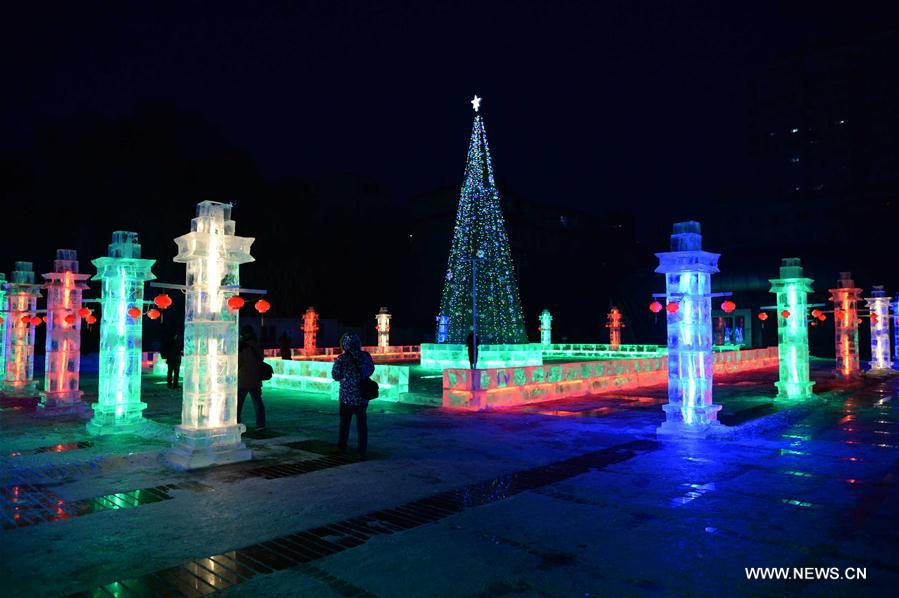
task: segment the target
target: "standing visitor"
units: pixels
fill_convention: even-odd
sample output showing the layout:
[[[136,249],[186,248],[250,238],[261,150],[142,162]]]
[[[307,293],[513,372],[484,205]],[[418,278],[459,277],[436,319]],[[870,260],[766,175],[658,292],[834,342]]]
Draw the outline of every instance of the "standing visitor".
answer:
[[[340,421],[338,446],[343,453],[347,450],[350,424],[354,415],[356,419],[358,448],[360,459],[365,460],[367,452],[367,410],[368,402],[363,394],[362,385],[375,371],[373,360],[369,353],[361,349],[361,341],[356,334],[344,334],[339,342],[343,352],[336,360],[332,369],[332,378],[340,383],[339,394],[339,411]]]
[[[164,345],[162,358],[163,357],[167,364],[167,388],[179,388],[180,368],[183,350],[183,344],[180,335],[176,332]]]
[[[241,423],[242,411],[247,393],[251,396],[253,402],[256,420],[256,432],[264,430],[266,423],[265,409],[262,399],[263,368],[264,364],[262,351],[257,341],[255,333],[251,326],[246,325],[241,329],[238,353],[238,389],[237,422]]]

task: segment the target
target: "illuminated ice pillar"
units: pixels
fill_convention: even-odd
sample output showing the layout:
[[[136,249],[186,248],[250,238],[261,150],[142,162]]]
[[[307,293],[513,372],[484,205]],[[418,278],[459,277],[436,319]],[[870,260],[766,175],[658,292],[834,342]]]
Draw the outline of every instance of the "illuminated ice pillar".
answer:
[[[858,348],[858,325],[857,302],[862,289],[854,287],[854,282],[851,277],[851,273],[842,272],[836,288],[829,290],[832,295],[831,299],[834,304],[835,343],[836,353],[836,374],[841,377],[849,378],[858,375],[860,371]]]
[[[552,323],[552,317],[548,309],[544,309],[539,317],[540,325],[539,329],[540,333],[541,343],[544,347],[550,346],[552,342],[551,337]]]
[[[205,201],[198,204],[190,232],[175,239],[178,249],[174,262],[186,263],[185,315],[182,417],[182,424],[175,427],[175,444],[167,454],[168,462],[178,468],[189,469],[250,459],[253,455],[242,442],[241,435],[246,426],[237,423],[238,325],[238,309],[228,309],[227,300],[239,292],[239,265],[254,261],[249,251],[254,239],[235,236],[235,223],[231,218],[231,205]]]
[[[376,317],[377,342],[379,350],[383,352],[386,352],[389,346],[389,337],[390,325],[389,323],[391,316],[386,307],[381,307]]]
[[[867,305],[870,315],[875,317],[871,317],[871,355],[870,370],[875,371],[892,369],[892,365],[890,349],[889,324],[890,304],[891,297],[886,297],[882,286],[873,286],[870,298],[866,298]]]
[[[809,370],[809,354],[807,314],[807,294],[813,291],[811,285],[814,280],[803,277],[803,269],[799,258],[784,258],[780,266],[780,279],[770,279],[772,286],[769,292],[776,293],[778,328],[779,380],[776,384],[779,399],[794,400],[801,400],[813,397],[811,389],[814,384],[810,379]],[[789,313],[788,317],[783,317],[785,312]]]
[[[448,338],[448,334],[449,318],[447,315],[438,315],[436,319],[438,324],[437,328],[438,332],[437,337],[437,343],[446,343]]]
[[[607,316],[608,321],[605,326],[609,329],[610,341],[610,349],[616,350],[620,347],[621,341],[621,329],[623,325],[621,322],[622,316],[617,307],[612,307]]]
[[[6,361],[2,387],[4,395],[12,397],[32,397],[36,395],[37,382],[33,378],[33,365],[35,334],[35,325],[31,323],[30,318],[35,317],[37,298],[41,297],[39,286],[34,284],[33,265],[29,262],[16,262],[14,270],[11,274],[10,282],[6,284],[6,325],[4,329],[4,345],[6,349]]]
[[[899,292],[896,292],[892,303],[893,335],[893,348],[894,364],[899,367]]]
[[[79,388],[81,325],[81,317],[77,314],[82,307],[82,292],[89,288],[85,282],[91,275],[80,273],[76,250],[58,249],[56,255],[53,272],[43,274],[47,296],[47,321],[45,351],[45,384],[36,413],[46,415],[69,414],[89,415],[91,411],[81,399],[83,393]]]
[[[316,348],[316,334],[319,329],[318,322],[319,317],[311,305],[304,314],[304,323],[301,328],[304,333],[304,352],[308,355],[314,353]]]
[[[7,324],[7,320],[9,316],[6,311],[7,307],[6,300],[6,285],[7,283],[5,273],[0,273],[0,380],[5,377],[7,348],[5,330]]]
[[[655,254],[661,262],[655,271],[666,275],[666,292],[668,304],[673,304],[667,311],[668,367],[668,404],[662,407],[666,414],[666,420],[656,432],[662,434],[703,435],[718,424],[717,412],[722,407],[712,403],[713,364],[710,279],[712,274],[719,271],[717,265],[720,255],[702,250],[702,239],[699,222],[675,223],[671,240],[671,251]]]
[[[142,310],[145,281],[156,279],[150,270],[156,260],[141,258],[141,249],[136,232],[114,231],[108,249],[108,255],[91,261],[98,271],[92,279],[101,281],[101,307],[98,402],[93,405],[94,415],[87,425],[88,433],[99,435],[137,432],[148,422],[141,414],[147,405],[141,399],[142,318],[133,318],[126,312],[134,307]]]

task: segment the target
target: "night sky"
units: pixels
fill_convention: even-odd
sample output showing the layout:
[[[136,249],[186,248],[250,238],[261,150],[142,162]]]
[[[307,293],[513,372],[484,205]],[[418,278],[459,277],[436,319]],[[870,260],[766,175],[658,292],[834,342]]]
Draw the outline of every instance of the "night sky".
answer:
[[[248,284],[271,285],[274,272],[290,272],[296,287],[276,297],[274,311],[297,312],[305,302],[332,302],[333,312],[343,310],[319,289],[331,285],[340,264],[314,265],[334,254],[322,249],[345,236],[368,235],[359,244],[370,247],[373,232],[342,228],[338,205],[319,215],[305,245],[291,236],[309,228],[295,186],[279,187],[281,181],[352,175],[376,182],[371,222],[384,204],[394,210],[411,197],[460,186],[472,121],[471,96],[480,95],[501,193],[601,215],[618,205],[636,212],[638,229],[684,217],[700,218],[715,208],[723,189],[740,188],[747,180],[748,83],[755,72],[805,49],[839,43],[895,25],[894,13],[872,10],[830,12],[815,3],[756,2],[749,4],[682,2],[422,2],[392,3],[327,1],[290,3],[66,3],[16,8],[2,18],[4,88],[0,98],[0,193],[24,224],[9,232],[0,251],[0,270],[9,272],[14,259],[33,259],[39,272],[49,267],[55,247],[77,247],[85,261],[104,249],[111,229],[138,229],[163,278],[174,280],[184,274],[171,264],[173,237],[186,231],[194,203],[206,199],[237,202],[238,233],[255,236],[259,269],[248,269]],[[397,275],[371,291],[373,305],[410,296]],[[434,312],[440,297],[427,295],[415,304],[422,314]],[[433,264],[435,290],[446,263]],[[368,303],[350,318],[369,319]],[[575,291],[559,286],[560,298]]]

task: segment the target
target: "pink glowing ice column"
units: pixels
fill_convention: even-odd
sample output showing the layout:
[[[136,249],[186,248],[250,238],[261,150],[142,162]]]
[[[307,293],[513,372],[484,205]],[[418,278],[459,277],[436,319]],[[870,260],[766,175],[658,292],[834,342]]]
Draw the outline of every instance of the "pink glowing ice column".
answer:
[[[316,351],[317,332],[319,328],[318,324],[319,316],[311,305],[304,314],[302,329],[304,333],[304,352],[308,355],[312,354]]]
[[[36,395],[37,382],[33,379],[33,365],[35,334],[35,328],[39,323],[36,314],[37,298],[41,297],[40,286],[34,283],[33,265],[29,262],[16,262],[14,270],[11,274],[10,280],[6,285],[6,320],[4,330],[4,345],[6,349],[6,367],[2,387],[4,395],[15,397],[32,397]]]
[[[836,373],[839,377],[848,378],[860,375],[860,366],[858,350],[858,324],[857,303],[862,289],[856,288],[849,272],[841,272],[837,288],[830,289],[834,306],[835,343],[836,353]]]
[[[624,326],[622,322],[622,315],[617,307],[612,307],[607,316],[608,321],[605,326],[609,329],[610,341],[610,350],[616,350],[620,347],[621,341],[621,330]]]
[[[89,288],[85,282],[91,275],[80,274],[76,251],[61,249],[57,251],[53,272],[43,274],[47,295],[47,323],[45,353],[45,386],[36,413],[45,415],[66,414],[88,415],[90,410],[81,399],[83,394],[79,387],[81,329],[81,317],[77,314],[82,307],[82,292]]]

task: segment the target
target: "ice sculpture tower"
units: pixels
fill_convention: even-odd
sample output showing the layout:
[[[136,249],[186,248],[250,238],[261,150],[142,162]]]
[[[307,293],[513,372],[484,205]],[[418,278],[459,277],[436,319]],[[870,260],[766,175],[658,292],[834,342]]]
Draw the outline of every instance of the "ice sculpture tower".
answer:
[[[186,264],[182,424],[175,427],[175,444],[167,454],[168,462],[178,468],[189,469],[250,459],[252,455],[240,439],[245,426],[237,423],[237,371],[239,310],[228,308],[228,299],[239,292],[239,265],[254,261],[249,249],[255,239],[235,236],[235,223],[231,218],[231,205],[205,200],[198,204],[190,232],[175,239],[179,251],[173,261]]]
[[[899,366],[899,291],[894,296],[891,306],[893,315],[892,317],[893,321],[893,354],[895,366]]]
[[[811,286],[813,280],[803,277],[803,269],[799,258],[783,258],[780,269],[780,279],[769,279],[772,286],[769,291],[776,294],[778,327],[779,381],[774,384],[778,390],[778,398],[788,400],[805,400],[814,396],[811,390],[814,382],[810,381],[809,364],[808,328],[806,317],[808,307],[807,296],[813,290]]]
[[[717,412],[722,407],[712,403],[713,362],[712,346],[711,293],[711,275],[719,271],[717,266],[720,255],[702,250],[702,239],[699,222],[689,221],[674,224],[669,252],[657,253],[660,263],[655,271],[666,276],[667,314],[668,366],[668,404],[662,407],[666,414],[666,420],[656,432],[663,434],[696,435],[701,437],[718,425]]]
[[[33,379],[33,367],[35,332],[35,325],[31,319],[36,317],[37,299],[41,297],[40,286],[34,283],[34,275],[32,262],[16,262],[10,280],[6,285],[7,302],[6,323],[4,330],[4,345],[6,349],[5,371],[2,388],[5,395],[12,397],[32,397],[36,395],[37,382]]]
[[[92,279],[101,281],[101,310],[98,401],[92,407],[95,413],[86,428],[90,434],[99,435],[137,432],[147,423],[141,414],[147,405],[141,401],[141,374],[142,318],[133,318],[127,312],[132,308],[142,309],[145,281],[156,279],[150,270],[156,260],[141,258],[141,249],[136,232],[114,231],[108,249],[108,255],[91,261],[98,271]]]
[[[882,286],[872,286],[872,296],[866,299],[871,317],[871,354],[870,371],[886,371],[892,369],[890,346],[889,326],[891,297],[886,296]]]
[[[607,315],[607,322],[604,326],[609,329],[610,341],[610,350],[618,350],[621,343],[621,328],[623,328],[623,323],[621,322],[622,316],[617,307],[612,307]]]
[[[304,333],[304,351],[306,355],[310,355],[314,353],[316,349],[316,343],[317,331],[319,330],[318,321],[319,317],[311,305],[306,311],[304,315],[302,329]]]
[[[8,314],[6,311],[7,307],[6,300],[6,285],[7,283],[5,273],[0,273],[0,380],[5,377],[6,365],[6,357],[7,351],[5,329],[7,325]]]
[[[388,311],[386,307],[381,307],[376,317],[377,342],[379,351],[384,352],[388,350],[389,344],[390,320],[392,316]]]
[[[91,412],[81,398],[83,394],[79,387],[81,336],[81,318],[78,313],[82,306],[82,292],[90,287],[85,282],[91,275],[80,273],[76,250],[60,249],[56,252],[53,272],[43,274],[47,296],[47,321],[45,351],[45,384],[36,413],[46,415],[69,414],[87,415]]]
[[[448,335],[449,317],[445,315],[438,315],[436,319],[437,323],[437,342],[441,344],[446,343],[448,339]]]
[[[837,288],[828,290],[832,295],[831,299],[834,304],[835,343],[836,353],[836,374],[841,377],[846,378],[857,376],[860,372],[858,348],[858,325],[857,302],[861,292],[861,288],[856,288],[850,272],[841,272],[838,281]]]
[[[541,341],[541,345],[544,347],[550,346],[552,342],[551,338],[552,324],[552,316],[548,310],[549,309],[544,309],[539,317],[540,325],[539,329]]]

